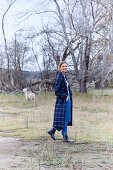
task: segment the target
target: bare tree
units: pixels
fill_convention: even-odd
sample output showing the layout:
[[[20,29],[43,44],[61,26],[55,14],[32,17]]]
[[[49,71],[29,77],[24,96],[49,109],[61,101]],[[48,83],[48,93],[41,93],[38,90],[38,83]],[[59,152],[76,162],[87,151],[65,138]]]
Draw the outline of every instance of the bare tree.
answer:
[[[51,9],[49,8],[45,11],[31,11],[26,14],[33,14],[52,13],[52,19],[44,26],[43,26],[41,32],[36,34],[36,36],[40,34],[42,35],[43,40],[40,45],[41,45],[42,54],[44,67],[45,69],[50,68],[54,65],[52,65],[54,60],[57,68],[60,60],[66,60],[73,63],[74,73],[75,78],[79,84],[79,91],[87,93],[87,89],[86,85],[90,75],[91,76],[94,77],[95,81],[104,75],[104,78],[108,76],[108,71],[110,74],[112,66],[108,64],[113,60],[107,59],[109,52],[112,54],[113,31],[112,8],[113,2],[110,0],[103,1],[99,0],[79,0],[81,1],[73,0],[52,0],[54,1],[49,1],[52,6],[55,5],[56,8]],[[99,57],[102,53],[102,60],[98,60],[98,55]],[[106,69],[106,65],[110,66],[110,70]],[[112,55],[109,55],[109,58],[112,58]],[[36,54],[35,52],[35,56],[39,56]],[[100,69],[102,74],[100,75]],[[97,68],[99,68],[98,70],[97,72]],[[98,74],[98,76],[94,75]]]
[[[82,92],[87,92],[86,84],[88,79],[89,65],[90,58],[94,51],[92,51],[93,42],[100,37],[104,40],[103,41],[104,43],[101,47],[106,50],[103,51],[104,57],[104,59],[106,59],[107,49],[104,45],[106,41],[107,37],[105,26],[101,29],[101,26],[105,24],[105,19],[110,17],[106,16],[106,5],[104,2],[100,1],[87,0],[73,1],[64,1],[64,6],[63,10],[61,5],[59,5],[59,0],[54,0],[55,6],[56,4],[57,16],[58,16],[56,20],[59,22],[62,28],[62,31],[66,41],[70,54],[72,57],[75,73],[76,78],[79,84],[79,91]],[[74,48],[76,43],[77,47],[77,43],[79,43],[79,45],[75,52]],[[102,34],[102,38],[101,36],[101,32]],[[72,40],[74,39],[75,41]]]
[[[8,77],[9,83],[10,81],[10,60],[8,52],[8,48],[6,35],[5,32],[5,19],[7,14],[16,1],[17,0],[10,0],[8,7],[4,13],[2,17],[2,31],[5,45],[5,53],[7,60],[7,65]]]
[[[25,41],[20,40],[22,41],[17,40],[19,39],[17,34],[15,33],[14,39],[12,41],[10,45],[10,49],[9,47],[8,51],[10,59],[10,66],[12,70],[13,86],[19,89],[22,89],[24,80],[23,74],[23,70],[26,64],[29,64],[27,63],[31,60],[31,56],[30,58],[29,53],[30,49],[28,45]],[[20,34],[19,36],[21,36]]]
[[[110,82],[113,78],[113,73],[112,75],[113,69],[113,48],[112,44],[113,40],[113,29],[112,10],[112,1],[102,1],[97,11],[97,16],[95,20],[96,24],[96,30],[97,36],[94,38],[92,46],[92,50],[91,55],[92,53],[92,58],[90,58],[90,67],[89,78],[94,80],[95,81],[95,85],[98,89],[99,88],[103,86],[107,83],[109,84]],[[101,14],[100,12],[101,10]],[[98,21],[100,22],[97,22]]]

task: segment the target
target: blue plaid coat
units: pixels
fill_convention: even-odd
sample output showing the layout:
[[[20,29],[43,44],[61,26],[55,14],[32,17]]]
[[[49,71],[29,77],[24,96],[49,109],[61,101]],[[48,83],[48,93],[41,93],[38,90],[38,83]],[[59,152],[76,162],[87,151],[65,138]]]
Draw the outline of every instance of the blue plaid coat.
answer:
[[[59,72],[59,73],[56,79],[55,86],[55,95],[57,96],[56,101],[54,115],[53,127],[58,128],[63,128],[65,127],[65,123],[66,107],[66,99],[68,95],[68,93],[65,79],[62,73],[63,72]],[[71,122],[68,123],[68,126],[72,126],[72,93],[69,85],[69,91],[71,103]]]

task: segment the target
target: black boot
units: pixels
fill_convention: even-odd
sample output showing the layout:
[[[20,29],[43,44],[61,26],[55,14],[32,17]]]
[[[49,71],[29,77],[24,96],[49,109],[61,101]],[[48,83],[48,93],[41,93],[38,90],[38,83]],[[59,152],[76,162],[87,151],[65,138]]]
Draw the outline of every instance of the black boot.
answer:
[[[54,134],[56,130],[54,127],[47,132],[49,134],[50,134],[52,139],[55,140],[56,140],[56,139],[54,135]]]
[[[71,143],[76,141],[70,139],[68,136],[64,136],[63,138],[63,142],[68,142]]]

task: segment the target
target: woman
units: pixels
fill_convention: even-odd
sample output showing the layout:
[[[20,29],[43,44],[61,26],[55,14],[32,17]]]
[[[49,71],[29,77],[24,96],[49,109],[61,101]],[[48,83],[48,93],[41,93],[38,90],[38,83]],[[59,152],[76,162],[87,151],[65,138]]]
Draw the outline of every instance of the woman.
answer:
[[[67,134],[67,126],[72,126],[72,93],[66,77],[65,75],[67,71],[67,63],[64,61],[62,61],[59,65],[59,71],[60,71],[56,79],[55,86],[55,95],[57,96],[56,100],[55,109],[54,115],[53,128],[47,132],[51,137],[52,139],[56,140],[54,134],[56,130],[61,131],[62,131],[63,138],[63,142],[75,142],[69,138]]]

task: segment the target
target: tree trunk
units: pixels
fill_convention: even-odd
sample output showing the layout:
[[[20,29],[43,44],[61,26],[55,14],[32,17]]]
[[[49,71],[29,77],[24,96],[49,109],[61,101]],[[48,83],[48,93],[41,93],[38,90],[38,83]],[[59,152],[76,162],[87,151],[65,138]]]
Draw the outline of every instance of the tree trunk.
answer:
[[[87,93],[86,82],[85,80],[81,80],[79,83],[79,92],[82,93]]]
[[[101,87],[101,81],[97,81],[96,83],[95,81],[95,89],[100,89]]]

